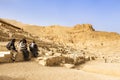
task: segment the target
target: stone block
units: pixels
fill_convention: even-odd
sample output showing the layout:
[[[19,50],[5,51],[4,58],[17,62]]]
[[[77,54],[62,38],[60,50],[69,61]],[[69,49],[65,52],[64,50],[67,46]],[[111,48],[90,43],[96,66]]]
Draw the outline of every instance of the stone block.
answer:
[[[22,53],[17,53],[15,61],[17,62],[22,61],[24,61],[24,58]]]
[[[67,64],[63,64],[63,67],[70,68],[74,68],[76,66],[73,64],[69,64],[65,63]]]

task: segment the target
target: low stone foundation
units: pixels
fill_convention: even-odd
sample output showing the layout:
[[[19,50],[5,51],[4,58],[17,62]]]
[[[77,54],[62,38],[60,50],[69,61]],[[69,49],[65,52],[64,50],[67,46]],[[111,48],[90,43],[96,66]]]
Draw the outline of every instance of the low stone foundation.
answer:
[[[16,54],[15,58],[15,62],[17,62],[24,61],[24,57],[22,53],[22,52],[8,51],[2,51],[4,52],[0,52],[0,63],[9,63],[14,61],[12,59],[14,54]],[[29,52],[29,59],[31,59],[31,54]]]
[[[80,55],[76,55],[76,56],[72,54],[68,54],[70,55],[66,55],[54,56],[56,55],[50,56],[38,57],[37,60],[39,64],[46,66],[54,66],[64,64],[70,64],[77,65],[85,62],[85,58],[84,57]]]

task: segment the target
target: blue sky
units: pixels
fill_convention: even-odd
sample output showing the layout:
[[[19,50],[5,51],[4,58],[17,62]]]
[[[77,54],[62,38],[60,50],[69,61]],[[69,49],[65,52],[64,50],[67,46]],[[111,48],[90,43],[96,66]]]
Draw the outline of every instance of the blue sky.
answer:
[[[40,25],[44,26],[53,25],[54,25],[73,26],[77,24],[84,24],[88,23],[93,25],[93,26],[96,30],[105,31],[109,31],[116,32],[120,33],[120,0],[0,0],[0,17],[3,18],[14,19],[20,21],[24,23]]]

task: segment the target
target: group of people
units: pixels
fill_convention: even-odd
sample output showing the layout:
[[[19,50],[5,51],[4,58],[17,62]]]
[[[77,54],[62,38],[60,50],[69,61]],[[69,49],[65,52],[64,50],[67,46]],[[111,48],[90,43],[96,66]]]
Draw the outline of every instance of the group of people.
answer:
[[[20,52],[22,52],[23,56],[25,61],[29,60],[29,55],[30,57],[29,52],[27,47],[27,43],[26,39],[23,39],[19,41],[18,46],[18,51],[16,48],[15,43],[16,39],[12,39],[6,46],[6,47],[8,50],[12,50],[13,52],[12,60],[15,61],[17,53]],[[37,57],[38,55],[38,47],[34,40],[33,39],[32,43],[29,44],[29,49],[33,57]]]

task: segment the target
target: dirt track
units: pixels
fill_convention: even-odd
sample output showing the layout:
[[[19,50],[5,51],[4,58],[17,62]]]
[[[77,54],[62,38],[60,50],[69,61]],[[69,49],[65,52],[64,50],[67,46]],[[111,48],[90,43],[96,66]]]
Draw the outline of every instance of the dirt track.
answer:
[[[0,80],[120,80],[120,78],[108,76],[106,75],[97,74],[95,73],[85,72],[81,70],[71,69],[69,69],[61,67],[45,67],[40,65],[35,62],[31,62],[33,61],[29,62],[22,62],[12,63],[0,64]]]

